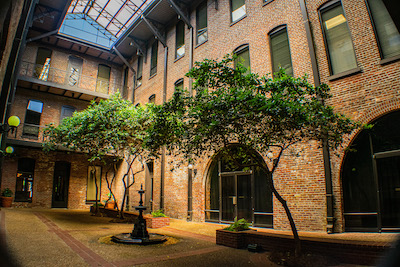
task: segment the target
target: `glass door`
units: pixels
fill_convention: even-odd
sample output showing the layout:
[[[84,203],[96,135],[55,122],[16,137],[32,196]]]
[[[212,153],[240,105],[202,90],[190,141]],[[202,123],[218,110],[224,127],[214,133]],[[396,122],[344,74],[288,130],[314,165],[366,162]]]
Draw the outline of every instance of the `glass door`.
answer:
[[[221,190],[221,203],[222,207],[221,211],[221,220],[224,221],[233,221],[236,215],[236,208],[237,200],[236,193],[235,176],[233,175],[221,175],[221,185],[222,183]]]
[[[382,230],[392,230],[400,228],[400,156],[390,157],[380,158],[376,160],[378,176],[379,180],[380,200],[380,210],[381,222]]]
[[[239,219],[244,218],[249,222],[253,221],[252,214],[252,203],[251,174],[225,174],[221,176],[221,198],[222,212],[221,217],[222,221],[234,221],[235,217]]]

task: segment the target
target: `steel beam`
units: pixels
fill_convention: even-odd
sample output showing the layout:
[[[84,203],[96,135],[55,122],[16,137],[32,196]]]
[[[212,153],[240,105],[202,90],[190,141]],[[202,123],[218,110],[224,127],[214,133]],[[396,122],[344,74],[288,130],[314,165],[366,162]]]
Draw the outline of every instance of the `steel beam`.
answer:
[[[155,24],[157,24],[162,25],[162,24],[153,20],[149,19],[142,15],[142,19],[153,33],[156,37],[156,39],[157,39],[162,43],[164,47],[167,47],[166,38],[165,40],[165,35],[162,34],[161,31],[160,27],[155,26]]]
[[[170,5],[175,11],[179,16],[181,20],[183,20],[188,27],[188,28],[192,28],[192,26],[190,22],[190,20],[188,16],[188,12],[183,12],[181,7],[177,5],[174,1],[175,0],[167,0],[170,4]]]

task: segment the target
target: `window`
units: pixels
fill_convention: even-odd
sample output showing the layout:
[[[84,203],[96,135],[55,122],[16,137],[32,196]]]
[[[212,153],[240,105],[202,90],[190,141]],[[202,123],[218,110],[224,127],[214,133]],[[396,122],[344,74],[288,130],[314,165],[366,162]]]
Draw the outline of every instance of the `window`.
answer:
[[[79,85],[79,81],[81,74],[82,69],[83,61],[82,59],[74,56],[70,56],[69,59],[68,68],[67,72],[66,83],[70,86],[77,86]]]
[[[44,81],[47,81],[49,73],[50,65],[52,51],[46,48],[38,48],[36,60],[35,71],[35,78],[37,78]]]
[[[356,58],[347,21],[340,1],[335,2],[337,3],[332,4],[320,11],[322,26],[325,38],[325,42],[328,54],[328,58],[330,65],[331,74],[333,75],[357,68]]]
[[[137,87],[141,85],[142,83],[142,78],[143,62],[143,57],[141,56],[138,57],[137,75]]]
[[[100,198],[101,188],[101,167],[99,166],[89,166],[88,169],[87,193],[86,200],[87,201],[96,201],[96,190],[97,192],[97,200],[98,202]]]
[[[64,118],[68,117],[72,117],[73,114],[76,110],[77,109],[71,106],[62,106],[60,119],[60,123],[62,122]]]
[[[235,22],[239,20],[245,16],[246,14],[245,0],[232,0],[230,1],[231,5],[231,22]]]
[[[285,69],[287,75],[293,76],[293,71],[291,57],[289,42],[288,37],[287,30],[286,26],[282,26],[274,30],[269,34],[270,40],[271,58],[273,73],[278,72],[280,67],[281,68]]]
[[[176,25],[176,58],[180,58],[180,57],[184,56],[185,52],[185,25],[183,21],[179,21]]]
[[[35,161],[34,159],[26,158],[20,158],[18,161],[18,167],[16,180],[15,201],[18,202],[32,202],[32,197],[34,177]]]
[[[111,69],[110,67],[102,64],[101,63],[98,67],[97,83],[96,90],[98,92],[108,94],[109,85],[110,81],[110,77]]]
[[[377,36],[379,46],[381,55],[383,59],[392,57],[400,54],[400,36],[399,32],[396,27],[382,0],[368,0],[369,9],[371,14],[374,25],[374,29]]]
[[[177,80],[174,85],[175,91],[179,90],[183,90],[183,81],[185,81],[181,78],[182,79]]]
[[[23,129],[23,135],[25,136],[34,137],[38,138],[39,134],[40,121],[43,107],[43,103],[41,101],[35,100],[29,100],[28,102]]]
[[[154,94],[150,96],[149,99],[149,103],[151,103],[155,104],[155,96],[156,98],[155,94]]]
[[[151,51],[151,61],[150,72],[150,76],[152,76],[156,74],[157,72],[157,67],[158,49],[158,42],[157,40],[152,44]]]
[[[129,69],[127,68],[124,69],[124,74],[123,79],[124,77],[123,84],[122,97],[126,99],[128,95],[128,85]]]
[[[199,44],[203,43],[208,40],[207,23],[207,1],[205,1],[197,8],[196,13],[196,21],[197,33],[197,37],[196,41],[198,45]]]
[[[246,74],[250,73],[250,60],[249,49],[248,45],[247,45],[237,48],[234,52],[234,54],[238,56],[237,57],[234,62],[235,67],[236,69],[237,64],[239,63],[243,64],[241,65],[247,69]]]

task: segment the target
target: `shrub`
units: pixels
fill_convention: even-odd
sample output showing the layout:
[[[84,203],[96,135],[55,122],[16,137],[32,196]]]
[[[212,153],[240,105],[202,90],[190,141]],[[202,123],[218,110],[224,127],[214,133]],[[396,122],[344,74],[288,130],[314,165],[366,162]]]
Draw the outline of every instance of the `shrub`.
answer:
[[[151,212],[151,215],[154,217],[168,217],[161,211],[163,210],[156,210],[158,211]]]
[[[251,223],[248,223],[244,218],[237,220],[237,217],[235,217],[234,222],[228,227],[224,229],[230,231],[236,231],[234,232],[246,230],[250,229]]]
[[[11,189],[7,188],[5,188],[2,192],[2,194],[1,195],[5,197],[12,197],[13,193]]]

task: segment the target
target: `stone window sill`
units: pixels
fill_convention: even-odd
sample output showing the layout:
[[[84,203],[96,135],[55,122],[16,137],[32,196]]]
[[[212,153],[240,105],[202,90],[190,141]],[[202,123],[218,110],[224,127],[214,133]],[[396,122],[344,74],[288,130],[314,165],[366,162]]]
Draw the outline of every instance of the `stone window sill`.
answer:
[[[358,67],[350,70],[333,75],[330,76],[326,79],[329,81],[334,81],[340,79],[357,74],[362,72],[361,68],[359,67]]]
[[[389,58],[383,59],[380,61],[380,65],[384,65],[392,63],[400,60],[400,55],[397,55]]]

